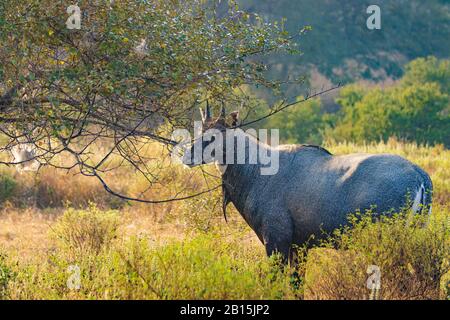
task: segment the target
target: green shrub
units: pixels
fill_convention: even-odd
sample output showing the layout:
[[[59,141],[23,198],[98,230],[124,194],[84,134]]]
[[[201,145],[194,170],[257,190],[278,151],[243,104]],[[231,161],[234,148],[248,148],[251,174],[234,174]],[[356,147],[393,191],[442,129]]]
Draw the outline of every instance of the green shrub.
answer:
[[[4,175],[0,176],[0,203],[2,203],[12,198],[17,187],[17,183],[15,179],[12,177],[8,175]]]
[[[269,118],[266,122],[267,126],[280,129],[280,138],[282,142],[291,143],[309,143],[320,144],[326,140],[359,142],[386,141],[392,137],[411,142],[426,144],[450,146],[450,87],[448,77],[450,73],[450,61],[429,57],[414,60],[405,67],[406,71],[403,77],[395,84],[386,88],[369,86],[356,83],[347,85],[339,90],[339,94],[335,100],[336,105],[326,104],[319,99],[311,99],[296,107],[289,108]]]
[[[281,129],[280,132],[280,139],[285,143],[305,143],[320,144],[323,139],[323,132],[328,125],[327,117],[330,115],[323,116],[324,112],[325,112],[320,99],[312,99],[304,102],[296,108],[278,113],[268,119],[267,126],[271,128]],[[305,98],[300,96],[296,100],[302,100]]]
[[[408,213],[397,214],[392,217],[382,217],[374,222],[371,212],[364,214],[358,214],[351,217],[349,226],[337,231],[321,248],[310,252],[306,264],[305,289],[305,297],[311,299],[366,299],[370,298],[387,299],[433,299],[444,298],[442,283],[446,273],[450,270],[449,262],[450,256],[450,227],[444,215],[434,214],[430,218],[426,216],[412,216]],[[378,293],[368,289],[367,284],[369,276],[368,266],[377,266],[381,273],[381,287]]]
[[[254,252],[242,251],[238,241],[227,242],[214,235],[201,235],[190,241],[184,242],[175,242],[161,248],[151,248],[145,240],[134,239],[128,245],[127,249],[123,254],[123,258],[127,265],[127,273],[131,274],[144,283],[144,287],[154,298],[165,299],[286,299],[295,297],[295,293],[289,284],[290,278],[288,270],[283,270],[277,267],[276,258],[266,259],[263,255],[255,256]]]
[[[121,243],[116,242],[109,248],[98,253],[88,252],[73,259],[72,255],[62,249],[49,254],[47,261],[40,265],[32,264],[21,267],[15,280],[11,285],[14,299],[291,299],[296,297],[297,293],[290,285],[290,270],[279,268],[277,258],[267,259],[262,251],[249,250],[241,247],[239,238],[227,239],[210,234],[197,236],[191,240],[183,242],[175,241],[163,246],[152,244],[148,238],[132,238]],[[70,265],[80,269],[80,288],[73,290],[68,285],[68,280],[71,275]]]
[[[87,210],[76,210],[71,208],[66,210],[63,215],[59,218],[52,230],[52,235],[57,240],[59,245],[67,250],[77,256],[91,253],[98,254],[104,247],[108,247],[117,235],[118,221],[118,211],[111,210],[107,211],[101,211],[95,205],[91,205]]]
[[[11,269],[8,265],[6,261],[6,256],[0,254],[0,300],[5,299],[8,297],[8,285],[9,281],[13,278],[13,273]]]
[[[220,190],[215,190],[207,197],[195,197],[187,200],[180,203],[180,210],[178,210],[169,215],[170,220],[181,224],[194,232],[206,233],[212,231],[223,219],[222,208],[220,204],[222,200],[222,195]]]
[[[352,218],[350,226],[338,231],[320,246],[309,251],[306,256],[303,251],[299,267],[300,279],[293,279],[291,268],[279,268],[277,256],[267,260],[262,246],[253,246],[243,243],[243,232],[224,237],[220,232],[202,233],[189,240],[179,241],[171,240],[166,243],[154,243],[147,237],[135,237],[102,243],[102,250],[95,249],[79,250],[90,246],[64,245],[63,250],[51,251],[37,263],[22,263],[14,267],[14,278],[8,278],[8,297],[15,299],[294,299],[303,297],[307,299],[429,299],[446,298],[448,294],[450,239],[450,231],[447,214],[434,213],[428,225],[424,227],[424,216],[409,217],[402,214],[374,221],[370,214],[356,215]],[[381,273],[381,289],[375,293],[367,288],[368,275],[367,270],[370,265],[379,266]],[[74,289],[68,285],[74,266],[79,268],[80,288]],[[72,218],[81,215],[70,212],[66,214]],[[76,241],[64,241],[64,243],[80,243]]]

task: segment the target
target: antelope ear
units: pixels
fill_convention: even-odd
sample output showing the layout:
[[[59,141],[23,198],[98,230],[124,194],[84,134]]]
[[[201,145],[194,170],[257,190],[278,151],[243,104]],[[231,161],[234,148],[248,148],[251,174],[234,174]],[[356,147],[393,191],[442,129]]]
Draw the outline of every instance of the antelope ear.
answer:
[[[232,126],[236,126],[238,122],[239,118],[239,111],[234,111],[230,113],[230,115],[232,119]]]

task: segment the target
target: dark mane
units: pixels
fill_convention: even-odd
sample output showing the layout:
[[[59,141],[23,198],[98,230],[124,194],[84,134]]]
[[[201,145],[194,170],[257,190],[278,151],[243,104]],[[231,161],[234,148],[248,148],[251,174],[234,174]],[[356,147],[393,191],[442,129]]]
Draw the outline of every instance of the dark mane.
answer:
[[[314,148],[324,152],[330,155],[331,155],[333,154],[326,149],[320,146],[316,145],[307,144],[303,144],[299,146],[302,148]]]

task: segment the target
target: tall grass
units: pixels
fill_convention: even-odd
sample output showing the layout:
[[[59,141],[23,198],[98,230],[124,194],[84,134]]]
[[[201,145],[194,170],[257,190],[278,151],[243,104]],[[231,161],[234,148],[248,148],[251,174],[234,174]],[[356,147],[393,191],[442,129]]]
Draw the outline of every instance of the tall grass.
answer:
[[[334,153],[364,152],[393,153],[401,155],[423,167],[431,175],[434,186],[433,212],[429,222],[399,214],[393,217],[374,221],[370,216],[362,215],[353,218],[349,227],[336,231],[327,241],[307,252],[299,251],[300,258],[298,267],[280,268],[276,257],[267,259],[262,245],[232,206],[228,207],[228,223],[224,222],[221,209],[221,192],[217,191],[187,201],[153,205],[147,205],[124,202],[107,194],[94,179],[45,169],[36,177],[30,174],[19,174],[9,168],[3,168],[0,174],[0,204],[3,208],[0,212],[0,299],[261,299],[428,299],[449,298],[450,223],[450,151],[440,146],[426,147],[391,140],[385,143],[358,146],[350,143],[328,144],[327,148]],[[179,167],[170,167],[162,173],[169,189],[189,188],[194,191],[207,186],[212,180],[206,181],[200,171],[193,175]],[[113,183],[124,192],[137,194],[145,182],[141,179],[133,179],[133,173],[122,170],[113,176]],[[369,265],[380,269],[381,285],[379,290],[372,290],[367,287]],[[148,189],[146,196],[165,196],[172,190]],[[80,288],[74,288],[69,285],[79,270]],[[40,250],[33,250],[35,243],[29,239],[41,239]],[[210,172],[214,173],[214,168],[206,168]]]
[[[173,241],[166,245],[152,243],[148,237],[132,237],[128,239],[117,239],[116,218],[114,213],[106,212],[102,216],[96,207],[88,210],[69,210],[60,218],[51,232],[56,236],[56,248],[48,252],[44,260],[40,264],[31,263],[18,266],[13,263],[7,267],[15,270],[15,276],[4,280],[5,294],[8,298],[17,299],[202,299],[228,299],[295,298],[295,290],[289,286],[290,277],[287,269],[278,269],[276,259],[266,259],[260,250],[242,250],[239,246],[239,237],[224,239],[213,233],[200,235],[186,241]],[[80,287],[74,289],[67,285],[73,265],[80,269]]]
[[[434,299],[445,298],[448,294],[444,282],[447,274],[450,270],[450,226],[447,219],[443,219],[442,215],[433,216],[431,220],[425,216],[412,216],[410,212],[403,212],[390,217],[382,217],[378,220],[374,220],[372,213],[368,212],[363,214],[356,214],[350,217],[350,224],[342,229],[338,230],[318,248],[309,253],[305,269],[305,297],[309,299],[366,299],[370,298],[403,300],[416,299]],[[376,268],[379,272],[380,280],[380,288],[373,288],[368,282],[371,274]]]

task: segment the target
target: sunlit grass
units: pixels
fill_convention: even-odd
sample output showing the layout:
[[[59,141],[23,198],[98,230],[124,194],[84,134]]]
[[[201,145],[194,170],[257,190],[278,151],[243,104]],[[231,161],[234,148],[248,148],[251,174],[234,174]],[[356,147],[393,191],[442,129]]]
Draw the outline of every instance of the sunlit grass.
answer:
[[[19,174],[12,168],[1,167],[0,256],[0,298],[35,299],[177,299],[182,298],[215,299],[234,298],[241,299],[356,298],[361,299],[370,298],[370,291],[366,288],[367,264],[375,264],[382,267],[389,290],[380,291],[378,298],[427,299],[446,298],[446,282],[450,276],[443,276],[437,268],[445,269],[450,256],[448,228],[450,217],[450,151],[440,146],[433,147],[421,146],[391,140],[386,143],[359,145],[348,143],[329,143],[325,146],[335,155],[353,152],[394,153],[405,157],[420,166],[431,175],[434,187],[434,201],[431,221],[424,229],[407,226],[401,217],[377,225],[372,223],[359,224],[340,235],[340,242],[332,248],[316,248],[301,261],[297,280],[293,279],[291,269],[278,269],[274,260],[266,259],[264,247],[232,206],[228,207],[229,222],[225,223],[222,215],[220,189],[190,200],[160,204],[139,204],[120,200],[108,194],[95,179],[44,167],[35,177],[32,173]],[[188,170],[180,165],[159,167],[165,190],[160,183],[148,190],[147,179],[139,178],[131,169],[123,168],[110,175],[111,182],[121,192],[155,198],[168,196],[175,190],[186,188],[193,192],[217,183],[217,179],[202,174],[201,170]],[[70,274],[66,269],[71,265],[78,265],[81,271],[81,287],[78,291],[68,288],[67,281]],[[218,175],[212,165],[205,168],[210,174]]]

